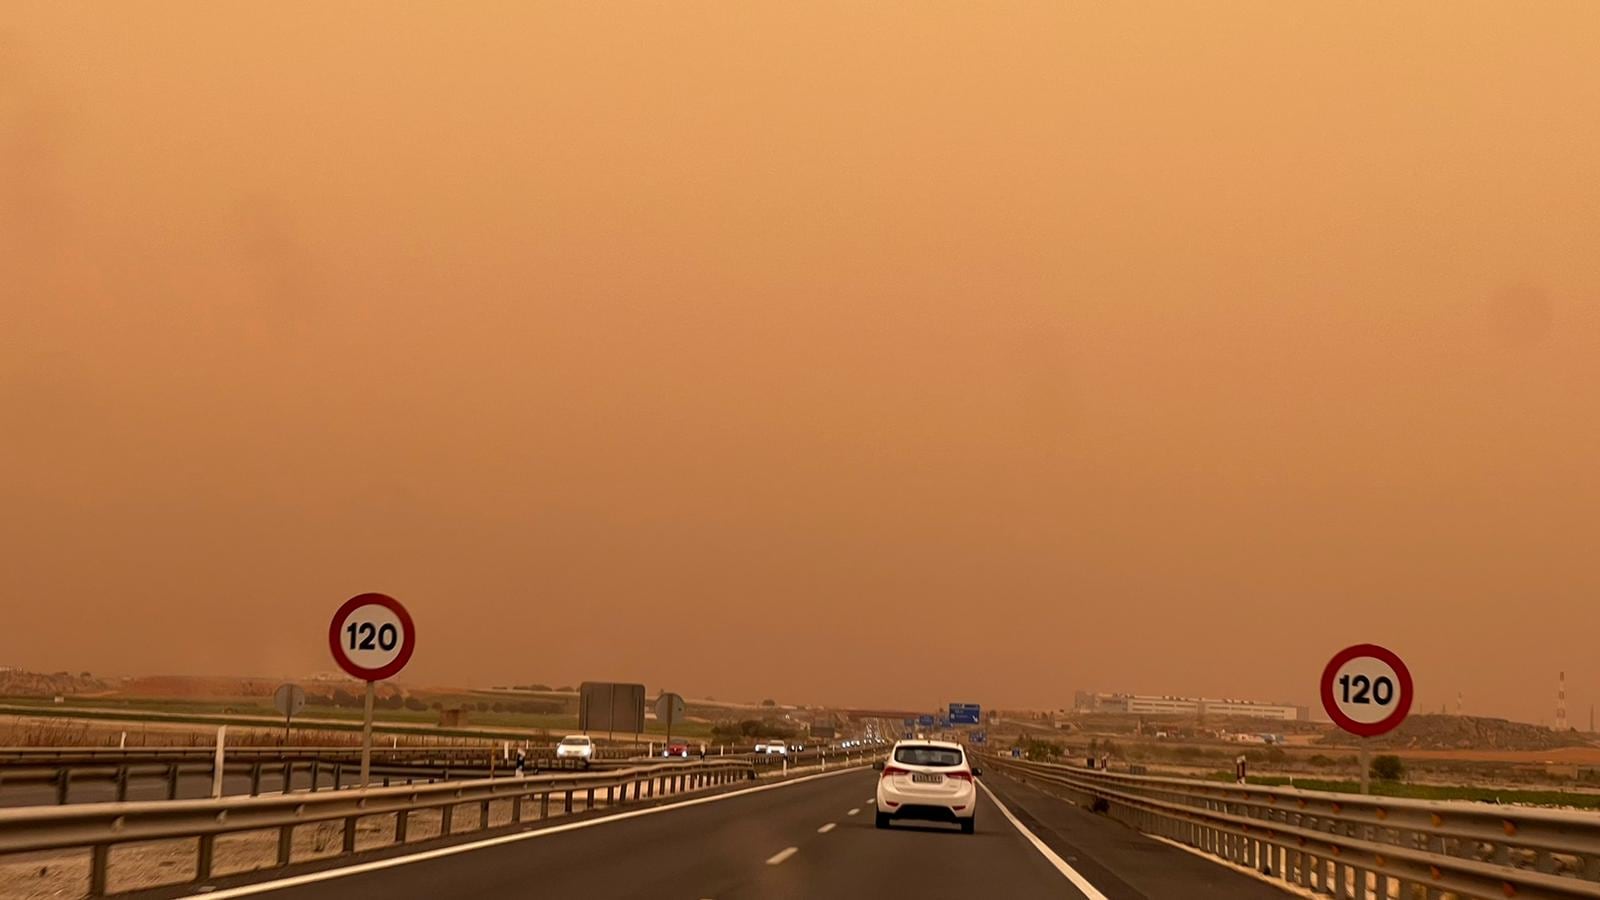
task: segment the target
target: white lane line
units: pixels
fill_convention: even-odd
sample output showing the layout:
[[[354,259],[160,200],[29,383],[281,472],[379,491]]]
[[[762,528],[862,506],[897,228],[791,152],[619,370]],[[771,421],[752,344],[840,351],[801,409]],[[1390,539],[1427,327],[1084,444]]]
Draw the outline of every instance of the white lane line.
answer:
[[[829,832],[836,827],[836,823],[831,822],[821,826],[817,829],[817,833],[824,834]]]
[[[858,814],[859,810],[859,806],[858,808],[853,808],[848,811],[847,815],[853,816]]]
[[[1017,831],[1026,839],[1075,887],[1089,900],[1107,900],[1106,896],[1091,884],[1087,879],[1074,869],[1020,822],[989,788],[980,781],[978,783],[990,800]]]
[[[791,846],[775,854],[766,860],[766,864],[773,866],[778,865],[782,863],[799,851],[797,847]]]
[[[295,887],[394,867],[406,864],[445,857],[476,850],[683,808],[781,788],[810,781],[861,771],[862,765],[752,787],[710,796],[687,799],[671,804],[621,812],[606,816],[478,840],[425,851],[222,890],[208,891],[198,888],[189,896],[204,897],[208,900],[226,900]]]

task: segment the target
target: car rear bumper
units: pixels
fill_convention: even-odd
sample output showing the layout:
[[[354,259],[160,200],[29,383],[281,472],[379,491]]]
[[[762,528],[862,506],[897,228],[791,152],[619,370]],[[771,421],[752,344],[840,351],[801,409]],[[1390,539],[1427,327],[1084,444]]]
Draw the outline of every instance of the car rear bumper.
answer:
[[[973,817],[975,813],[976,789],[971,786],[964,790],[943,796],[898,791],[880,779],[876,800],[877,812],[899,819],[918,819],[938,821],[957,821]]]

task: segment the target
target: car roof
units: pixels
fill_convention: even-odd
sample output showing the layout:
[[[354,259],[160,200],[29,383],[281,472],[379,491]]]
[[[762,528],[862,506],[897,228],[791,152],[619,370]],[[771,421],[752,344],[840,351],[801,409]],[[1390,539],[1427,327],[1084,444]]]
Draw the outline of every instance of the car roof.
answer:
[[[568,734],[563,740],[579,739],[586,740],[591,740],[589,736],[584,734]]]
[[[950,749],[962,749],[961,745],[954,742],[929,740],[923,739],[916,739],[912,740],[901,740],[896,742],[895,747],[906,746],[926,746]]]

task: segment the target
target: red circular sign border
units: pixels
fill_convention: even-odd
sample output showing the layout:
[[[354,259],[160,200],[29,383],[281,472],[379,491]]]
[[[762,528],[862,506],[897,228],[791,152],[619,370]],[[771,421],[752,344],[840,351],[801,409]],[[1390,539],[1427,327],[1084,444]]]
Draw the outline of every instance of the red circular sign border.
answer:
[[[350,598],[337,610],[329,625],[329,646],[336,663],[347,673],[358,680],[369,681],[381,681],[391,678],[405,667],[415,648],[415,630],[413,621],[403,606],[395,598],[379,593],[363,593]],[[365,605],[379,605],[391,610],[400,621],[402,628],[402,647],[396,658],[380,668],[370,669],[356,665],[344,655],[340,633],[345,619],[357,608]]]
[[[1350,646],[1340,651],[1329,661],[1322,674],[1320,692],[1324,708],[1335,724],[1345,731],[1364,737],[1381,735],[1398,727],[1408,714],[1413,700],[1413,680],[1409,670],[1397,654],[1380,645],[1365,643]],[[1383,661],[1393,669],[1400,681],[1401,699],[1395,710],[1385,719],[1371,723],[1363,723],[1350,718],[1339,708],[1334,696],[1334,679],[1339,669],[1350,660],[1362,656],[1369,656]]]

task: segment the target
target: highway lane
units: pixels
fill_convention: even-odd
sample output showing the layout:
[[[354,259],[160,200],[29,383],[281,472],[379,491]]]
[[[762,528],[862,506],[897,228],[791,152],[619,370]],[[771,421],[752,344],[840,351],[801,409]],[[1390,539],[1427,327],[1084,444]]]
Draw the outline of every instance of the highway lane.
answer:
[[[980,793],[977,833],[965,836],[953,827],[909,823],[882,832],[872,824],[875,772],[857,770],[722,798],[573,828],[573,822],[505,836],[492,845],[407,862],[355,860],[356,874],[283,885],[256,895],[277,900],[332,900],[336,898],[513,898],[531,896],[670,897],[742,900],[758,898],[953,897],[989,896],[1129,900],[1282,900],[1277,889],[1001,777],[984,779],[1013,813],[1090,886],[1081,891]],[[243,895],[226,889],[205,894],[222,900]]]

